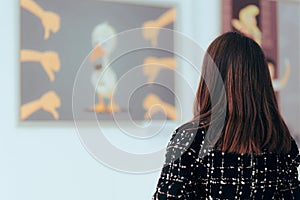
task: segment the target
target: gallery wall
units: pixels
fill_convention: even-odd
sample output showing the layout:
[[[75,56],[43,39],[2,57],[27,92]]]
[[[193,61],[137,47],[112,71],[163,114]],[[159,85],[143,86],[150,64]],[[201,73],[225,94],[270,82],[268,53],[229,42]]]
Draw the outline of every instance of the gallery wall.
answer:
[[[159,170],[137,174],[119,171],[107,166],[107,163],[95,158],[83,144],[75,125],[72,121],[67,123],[40,122],[20,123],[19,118],[20,88],[20,67],[19,60],[20,38],[20,9],[18,0],[6,1],[2,0],[2,5],[0,9],[0,22],[2,26],[0,31],[1,45],[0,49],[1,61],[0,88],[2,92],[0,103],[1,112],[0,155],[1,160],[0,169],[0,199],[13,200],[65,199],[80,200],[85,199],[89,200],[104,199],[150,199],[153,193],[160,173]],[[283,0],[279,5],[278,15],[279,19],[279,50],[280,74],[284,74],[285,59],[288,58],[293,71],[290,79],[286,87],[279,95],[279,103],[292,132],[297,134],[299,132],[297,127],[299,116],[299,92],[296,91],[299,84],[297,63],[299,63],[298,55],[299,45],[291,37],[298,39],[299,29],[298,25],[299,5],[293,1],[286,5]],[[187,0],[183,1],[177,0],[147,0],[127,0],[122,2],[157,4],[176,4],[178,12],[176,22],[177,30],[186,38],[193,41],[205,50],[210,43],[221,31],[221,0]],[[167,122],[164,127],[165,133],[161,136],[146,140],[139,140],[131,137],[121,132],[120,127],[110,124],[101,127],[109,142],[122,150],[130,152],[151,152],[166,145],[172,132],[179,123]],[[192,115],[192,105],[194,94],[186,91],[195,91],[200,77],[188,63],[180,61],[178,71],[184,79],[185,84],[176,84],[176,94],[180,99],[180,106],[183,110],[181,121],[188,121]],[[85,130],[87,134],[98,130],[98,127],[91,125],[85,125]],[[144,129],[141,134],[150,133],[151,129]],[[192,51],[183,45],[186,51]],[[197,65],[196,70],[201,69]]]

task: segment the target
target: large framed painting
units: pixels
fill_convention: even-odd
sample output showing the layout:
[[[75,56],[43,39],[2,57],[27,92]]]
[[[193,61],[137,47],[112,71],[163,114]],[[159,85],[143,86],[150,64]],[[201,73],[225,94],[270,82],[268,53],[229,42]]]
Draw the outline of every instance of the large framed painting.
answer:
[[[20,0],[20,7],[20,104],[20,121],[72,121],[75,114],[77,120],[89,121],[95,119],[107,121],[117,118],[123,120],[144,120],[157,119],[178,120],[174,91],[174,71],[176,63],[172,49],[174,48],[174,37],[172,33],[176,24],[176,5],[163,3],[153,3],[146,1],[128,1],[70,0]],[[169,30],[167,37],[162,33],[162,29]]]
[[[300,144],[299,118],[300,116],[300,62],[299,58],[300,44],[300,26],[299,22],[300,16],[300,1],[295,1],[251,0],[224,0],[222,7],[222,31],[225,32],[233,30],[238,31],[255,40],[262,48],[266,56],[273,85],[277,98],[279,104],[279,108],[292,134],[296,139],[298,144]]]

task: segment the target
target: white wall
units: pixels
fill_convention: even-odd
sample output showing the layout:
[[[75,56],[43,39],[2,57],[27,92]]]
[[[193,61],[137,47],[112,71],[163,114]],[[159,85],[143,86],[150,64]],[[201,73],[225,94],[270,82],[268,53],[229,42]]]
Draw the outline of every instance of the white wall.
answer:
[[[0,103],[1,109],[0,119],[1,123],[0,146],[0,199],[11,200],[66,200],[126,199],[150,199],[156,184],[159,172],[137,175],[123,173],[112,170],[96,161],[82,146],[73,125],[59,126],[40,125],[22,126],[18,125],[18,77],[19,28],[19,8],[17,0],[11,0],[7,1],[1,0],[0,13],[0,20],[1,28],[0,35],[1,41],[0,51],[1,59],[0,88],[2,92]],[[205,47],[219,33],[220,1],[193,0],[168,0],[167,2],[178,2],[180,12],[179,23],[179,29],[199,42]],[[183,70],[186,76],[190,76],[192,84],[198,78]],[[112,133],[118,129],[110,128]],[[183,106],[190,106],[185,102]]]

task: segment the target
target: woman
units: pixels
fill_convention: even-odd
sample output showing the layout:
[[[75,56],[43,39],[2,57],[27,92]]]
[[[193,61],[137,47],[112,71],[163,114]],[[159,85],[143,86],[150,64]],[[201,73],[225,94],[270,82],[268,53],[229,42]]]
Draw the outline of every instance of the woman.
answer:
[[[297,168],[299,164],[300,158],[297,146],[280,114],[273,89],[271,80],[264,54],[258,44],[251,39],[235,32],[229,32],[220,36],[211,43],[203,60],[202,75],[196,97],[194,108],[194,120],[182,126],[175,131],[167,147],[166,160],[153,199],[299,199],[299,185]]]

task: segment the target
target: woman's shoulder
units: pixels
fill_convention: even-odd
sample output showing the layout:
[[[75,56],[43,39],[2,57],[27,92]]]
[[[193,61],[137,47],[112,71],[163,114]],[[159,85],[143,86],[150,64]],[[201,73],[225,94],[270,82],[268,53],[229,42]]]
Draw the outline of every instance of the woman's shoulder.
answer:
[[[189,135],[194,135],[200,132],[203,133],[204,133],[204,128],[201,127],[205,124],[202,122],[190,121],[181,125],[174,130],[173,134],[171,139],[172,139],[177,136],[187,137]]]
[[[292,160],[293,162],[294,163],[298,165],[300,164],[300,161],[299,148],[294,138],[292,136],[291,138],[291,149],[288,155]]]
[[[183,124],[176,128],[172,135],[167,147],[166,161],[167,163],[172,162],[177,159],[181,157],[181,158],[194,157],[195,159],[199,157],[198,156],[201,144],[204,139],[204,130],[205,129],[201,128],[201,124],[192,121]],[[188,156],[184,156],[187,155],[188,153]]]
[[[199,144],[203,141],[205,134],[205,129],[201,126],[205,124],[203,123],[198,123],[194,121],[190,121],[190,122],[185,123],[175,129],[172,136],[168,146],[174,146],[183,148],[189,148],[195,146],[199,146]]]

